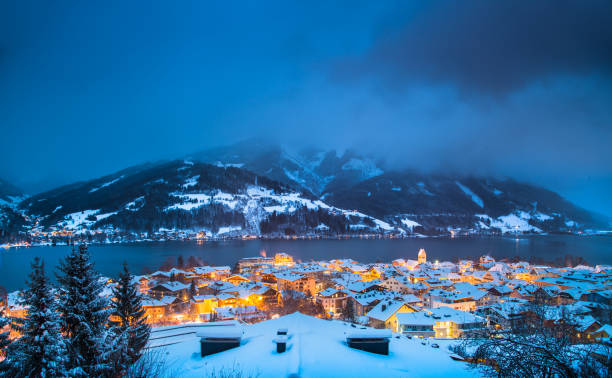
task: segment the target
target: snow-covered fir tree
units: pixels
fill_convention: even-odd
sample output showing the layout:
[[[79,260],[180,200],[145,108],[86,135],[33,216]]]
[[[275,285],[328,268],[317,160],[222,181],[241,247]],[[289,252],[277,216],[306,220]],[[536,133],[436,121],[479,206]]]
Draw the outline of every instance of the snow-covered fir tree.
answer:
[[[112,345],[108,325],[110,310],[109,298],[101,295],[104,287],[97,272],[95,271],[85,244],[81,244],[78,248],[74,248],[71,252],[60,264],[58,278],[61,292],[59,304],[62,329],[66,338],[68,361],[68,365],[71,375],[82,376],[99,376],[110,375],[111,368],[109,362]]]
[[[27,377],[60,377],[66,375],[65,365],[66,359],[66,351],[64,341],[61,334],[59,316],[57,312],[56,302],[44,271],[44,264],[39,258],[35,258],[32,264],[32,271],[29,276],[28,286],[23,296],[23,304],[27,305],[27,311],[19,330],[22,336],[9,346],[5,362],[11,375]]]
[[[137,361],[141,356],[142,352],[148,341],[150,333],[150,328],[146,321],[145,311],[142,306],[142,298],[136,288],[126,263],[124,263],[123,270],[120,274],[117,286],[113,290],[114,299],[113,302],[113,320],[118,324],[114,327],[115,341],[116,346],[113,361],[119,372],[126,371],[130,365]]]
[[[11,343],[10,336],[9,338],[10,332],[11,321],[9,317],[5,315],[5,308],[0,306],[0,361],[0,375],[7,371],[7,361],[5,359],[7,351]]]
[[[9,317],[5,316],[5,308],[0,306],[0,357],[4,357],[7,348],[11,342],[9,337],[10,331],[9,327],[11,322]]]

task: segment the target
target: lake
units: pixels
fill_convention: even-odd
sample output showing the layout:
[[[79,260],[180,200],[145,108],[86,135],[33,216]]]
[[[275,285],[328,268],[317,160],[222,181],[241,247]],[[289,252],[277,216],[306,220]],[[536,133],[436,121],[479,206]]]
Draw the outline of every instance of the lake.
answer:
[[[429,260],[452,261],[458,258],[476,258],[486,253],[497,258],[518,256],[525,258],[532,256],[550,260],[567,255],[581,256],[590,264],[612,264],[612,237],[601,236],[546,235],[548,236],[508,237],[432,238],[416,239],[280,240],[216,241],[200,243],[194,241],[152,242],[90,246],[90,250],[98,270],[105,276],[117,276],[123,261],[127,261],[133,274],[140,274],[146,269],[155,270],[169,258],[196,256],[213,265],[233,265],[239,258],[257,256],[264,250],[269,257],[278,252],[287,252],[297,260],[327,260],[335,258],[351,258],[364,263],[380,261],[389,262],[398,258],[416,259],[419,248],[425,248]],[[71,247],[66,246],[6,249],[0,252],[0,284],[10,291],[23,287],[30,269],[30,262],[37,255],[45,260],[47,274],[53,278],[58,261],[68,253]]]

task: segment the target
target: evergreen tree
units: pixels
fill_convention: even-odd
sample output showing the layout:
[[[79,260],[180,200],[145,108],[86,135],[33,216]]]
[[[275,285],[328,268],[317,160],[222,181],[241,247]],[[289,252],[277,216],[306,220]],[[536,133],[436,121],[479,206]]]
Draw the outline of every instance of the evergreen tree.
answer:
[[[344,319],[345,320],[353,322],[355,321],[355,315],[353,306],[348,297],[345,301],[344,305],[342,308],[342,315]]]
[[[11,322],[10,318],[4,315],[5,308],[0,306],[0,358],[6,357],[6,351],[9,346],[11,342],[10,338],[9,338]]]
[[[29,276],[28,287],[24,293],[23,304],[28,306],[25,318],[18,329],[22,336],[9,347],[5,362],[12,374],[27,377],[56,377],[65,375],[66,351],[60,328],[60,321],[55,300],[44,272],[44,265],[39,258],[35,258],[32,264],[32,271]]]
[[[58,279],[61,286],[61,293],[59,306],[62,328],[67,340],[68,367],[72,375],[83,376],[102,376],[108,373],[109,369],[108,360],[111,347],[107,346],[109,307],[109,300],[101,295],[104,287],[97,272],[95,271],[85,244],[81,244],[78,248],[73,248],[71,253],[60,263]]]
[[[190,284],[190,294],[191,298],[196,297],[194,296],[198,295],[198,291],[197,286],[195,280],[192,280]]]
[[[142,298],[132,281],[132,277],[128,269],[127,263],[124,263],[123,270],[120,275],[117,287],[113,289],[114,300],[113,303],[113,315],[118,319],[118,325],[115,329],[115,333],[120,352],[114,359],[114,363],[119,367],[119,372],[124,372],[141,357],[143,349],[147,344],[150,334],[150,327],[146,322],[145,311],[142,306]]]

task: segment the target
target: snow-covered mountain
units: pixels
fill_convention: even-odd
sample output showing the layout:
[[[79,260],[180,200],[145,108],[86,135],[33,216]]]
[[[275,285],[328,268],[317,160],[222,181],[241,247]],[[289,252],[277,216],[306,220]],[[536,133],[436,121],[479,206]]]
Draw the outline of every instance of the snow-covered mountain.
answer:
[[[209,236],[270,235],[283,235],[329,233],[339,234],[363,232],[378,233],[390,232],[394,229],[385,222],[360,213],[331,206],[309,193],[231,165],[218,166],[187,160],[135,167],[98,179],[66,186],[29,198],[21,203],[21,208],[39,222],[37,226],[39,231],[68,230],[78,233],[93,231],[106,232],[123,231],[140,233],[170,230],[190,230]]]
[[[430,233],[437,233],[456,228],[470,229],[479,232],[507,233],[520,232],[577,232],[592,228],[606,227],[606,220],[602,217],[577,207],[554,192],[510,179],[420,173],[415,171],[407,170],[389,172],[371,179],[362,181],[351,187],[332,192],[325,198],[329,203],[342,207],[355,208],[367,214],[387,220],[391,224],[401,226],[402,224],[426,230]]]
[[[319,197],[332,190],[353,185],[361,181],[380,175],[384,172],[374,159],[364,157],[351,150],[342,152],[321,150],[311,148],[299,150],[293,150],[261,140],[249,140],[234,145],[202,151],[188,156],[195,160],[221,166],[230,166],[239,167],[310,192]]]
[[[307,149],[290,152],[286,148],[263,141],[250,140],[231,146],[203,151],[193,155],[195,159],[221,165],[241,166],[262,175],[314,194],[330,204],[340,208],[351,209],[382,219],[407,232],[418,232],[434,234],[444,233],[457,228],[488,233],[525,232],[578,232],[586,229],[607,227],[609,222],[605,218],[579,208],[551,191],[513,180],[445,174],[420,173],[413,170],[393,170],[386,167],[385,162],[350,151],[343,152]]]
[[[342,235],[347,234],[446,235],[459,232],[492,234],[513,233],[579,232],[609,227],[607,219],[579,208],[552,191],[508,179],[425,173],[409,170],[391,170],[382,162],[348,150],[342,153],[312,149],[293,152],[279,146],[255,141],[248,141],[237,145],[194,153],[187,159],[132,167],[98,179],[71,184],[31,197],[23,198],[15,190],[1,193],[3,216],[2,240],[13,237],[26,225],[30,227],[31,233],[66,230],[78,233],[124,233],[139,234],[163,231],[187,231],[214,237],[254,235]]]

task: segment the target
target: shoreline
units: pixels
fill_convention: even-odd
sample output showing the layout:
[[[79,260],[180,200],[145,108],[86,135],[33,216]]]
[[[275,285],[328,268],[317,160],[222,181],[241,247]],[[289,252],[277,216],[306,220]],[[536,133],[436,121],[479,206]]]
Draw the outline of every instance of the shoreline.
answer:
[[[589,237],[612,237],[612,231],[610,232],[582,233],[542,233],[506,234],[497,235],[493,234],[477,234],[457,235],[457,236],[445,234],[437,235],[424,235],[420,234],[399,236],[378,234],[374,235],[306,236],[276,237],[272,236],[230,237],[198,239],[200,238],[173,238],[125,240],[108,240],[104,241],[88,240],[79,240],[58,243],[46,242],[27,243],[27,242],[0,244],[0,250],[20,249],[21,248],[67,246],[77,245],[84,242],[90,245],[125,245],[145,243],[190,242],[195,242],[199,244],[215,243],[219,242],[250,241],[256,240],[261,241],[278,241],[331,240],[401,240],[430,239],[456,240],[479,239],[511,239],[520,240],[535,237],[560,236]]]

